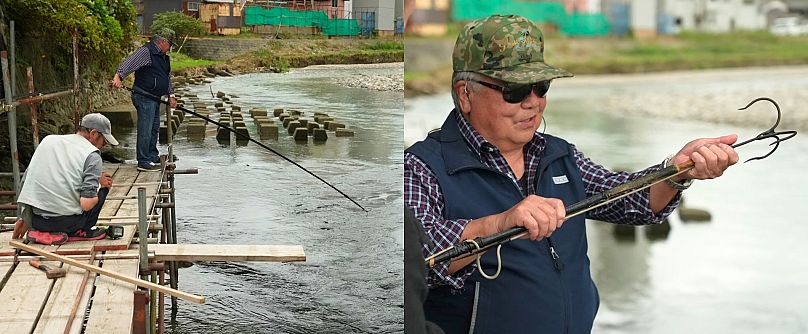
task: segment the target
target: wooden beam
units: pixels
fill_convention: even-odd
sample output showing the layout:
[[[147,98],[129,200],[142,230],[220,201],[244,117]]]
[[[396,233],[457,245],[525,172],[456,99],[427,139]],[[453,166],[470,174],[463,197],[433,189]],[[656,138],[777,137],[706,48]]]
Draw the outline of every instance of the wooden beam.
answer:
[[[306,261],[304,250],[301,245],[221,245],[199,244],[157,244],[153,245],[149,245],[149,251],[155,252],[155,261],[254,261],[277,262]]]
[[[182,299],[200,304],[204,303],[206,297],[191,294],[162,286],[150,282],[127,276],[103,268],[88,264],[72,259],[36,248],[27,245],[17,241],[11,241],[10,245],[15,248],[21,249],[32,253],[47,257],[47,258],[87,270],[109,277],[136,285],[144,288],[162,292]]]

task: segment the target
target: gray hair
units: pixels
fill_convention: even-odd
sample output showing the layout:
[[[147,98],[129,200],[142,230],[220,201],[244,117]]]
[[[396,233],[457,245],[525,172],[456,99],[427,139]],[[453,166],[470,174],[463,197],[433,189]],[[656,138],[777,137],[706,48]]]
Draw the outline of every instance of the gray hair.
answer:
[[[165,38],[159,35],[155,34],[156,35],[152,35],[151,39],[155,44],[159,42],[163,41],[170,44],[170,42]]]
[[[459,111],[462,111],[460,107],[459,98],[455,89],[454,88],[455,84],[459,81],[465,81],[469,92],[475,92],[479,89],[480,85],[473,81],[479,80],[485,77],[484,75],[475,72],[463,71],[457,71],[453,73],[452,80],[452,86],[451,93],[455,108]]]

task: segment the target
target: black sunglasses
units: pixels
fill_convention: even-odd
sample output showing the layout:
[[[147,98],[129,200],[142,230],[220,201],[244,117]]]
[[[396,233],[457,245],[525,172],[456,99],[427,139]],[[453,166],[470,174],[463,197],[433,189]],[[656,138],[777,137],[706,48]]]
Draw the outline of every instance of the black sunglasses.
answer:
[[[503,95],[504,100],[509,103],[519,103],[529,96],[532,90],[540,97],[544,98],[549,89],[551,81],[549,80],[542,81],[530,84],[507,84],[503,86],[487,82],[475,80],[469,80],[480,84],[489,88],[501,91]]]

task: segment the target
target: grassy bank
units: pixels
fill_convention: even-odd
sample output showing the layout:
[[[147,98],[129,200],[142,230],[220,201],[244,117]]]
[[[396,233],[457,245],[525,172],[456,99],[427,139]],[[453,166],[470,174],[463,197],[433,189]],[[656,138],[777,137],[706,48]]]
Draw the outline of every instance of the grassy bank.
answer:
[[[548,36],[545,44],[546,58],[548,62],[578,74],[640,73],[649,72],[736,67],[808,64],[808,37],[778,37],[765,32],[742,32],[730,34],[712,34],[687,32],[676,36],[665,36],[644,40],[611,37],[601,38],[567,38],[559,36]],[[405,90],[408,95],[429,93],[448,89],[451,75],[450,55],[445,65],[429,72],[405,72]],[[448,38],[444,42],[455,43]]]
[[[200,67],[205,67],[210,65],[214,65],[222,63],[218,61],[199,59],[194,59],[184,54],[176,52],[170,52],[171,62],[171,66],[172,72],[176,72],[184,70],[189,68]]]
[[[185,55],[172,53],[172,71],[176,74],[188,73],[214,65],[235,73],[247,73],[254,72],[259,68],[267,68],[273,71],[282,72],[292,68],[328,64],[352,64],[400,62],[404,61],[404,45],[401,39],[378,39],[299,39],[277,40],[268,41],[265,48],[237,56],[225,62],[193,59]]]

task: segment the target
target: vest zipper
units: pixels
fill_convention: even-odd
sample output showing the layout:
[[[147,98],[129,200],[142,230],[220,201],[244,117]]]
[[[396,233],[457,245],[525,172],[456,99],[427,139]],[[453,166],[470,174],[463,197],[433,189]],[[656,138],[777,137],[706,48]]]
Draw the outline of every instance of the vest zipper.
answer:
[[[554,246],[550,238],[546,238],[548,247],[548,252],[552,258],[555,269],[557,272],[561,272],[564,268],[564,264],[560,257],[556,251]]]

